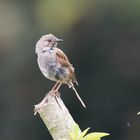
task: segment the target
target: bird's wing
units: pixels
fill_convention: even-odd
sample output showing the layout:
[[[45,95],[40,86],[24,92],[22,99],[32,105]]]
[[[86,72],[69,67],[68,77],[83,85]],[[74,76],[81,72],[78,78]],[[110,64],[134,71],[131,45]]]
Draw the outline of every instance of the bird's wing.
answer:
[[[56,49],[56,56],[57,60],[61,65],[62,66],[68,68],[70,73],[70,79],[78,85],[78,83],[76,79],[75,72],[74,74],[74,69],[72,65],[69,61],[68,58],[65,53],[61,50],[57,48]]]
[[[69,67],[72,66],[69,61],[68,58],[65,53],[61,50],[57,48],[56,49],[56,56],[57,60],[61,65],[65,67]]]

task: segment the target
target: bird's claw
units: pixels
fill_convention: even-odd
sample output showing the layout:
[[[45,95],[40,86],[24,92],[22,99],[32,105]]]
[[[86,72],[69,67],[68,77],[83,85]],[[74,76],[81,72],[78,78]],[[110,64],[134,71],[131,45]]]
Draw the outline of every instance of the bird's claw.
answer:
[[[52,95],[50,96],[57,97],[59,98],[61,94],[60,93],[59,91],[54,91],[56,90],[48,92]]]

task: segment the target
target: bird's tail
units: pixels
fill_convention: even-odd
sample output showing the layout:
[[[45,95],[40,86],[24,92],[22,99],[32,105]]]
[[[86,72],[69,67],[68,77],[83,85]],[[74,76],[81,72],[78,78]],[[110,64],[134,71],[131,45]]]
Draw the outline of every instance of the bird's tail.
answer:
[[[81,103],[84,108],[86,108],[85,104],[84,103],[76,90],[74,86],[75,85],[72,85],[72,89],[73,89],[78,99]]]

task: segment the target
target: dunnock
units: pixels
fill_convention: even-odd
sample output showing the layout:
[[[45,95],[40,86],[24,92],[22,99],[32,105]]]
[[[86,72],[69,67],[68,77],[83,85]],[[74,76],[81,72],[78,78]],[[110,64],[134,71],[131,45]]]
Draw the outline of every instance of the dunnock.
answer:
[[[59,89],[61,85],[62,84],[66,84],[70,87],[68,88],[72,88],[76,94],[76,95],[80,101],[83,106],[83,107],[87,108],[86,107],[75,88],[73,83],[76,83],[78,86],[78,83],[75,76],[74,69],[72,65],[69,61],[65,53],[57,47],[58,43],[59,42],[63,41],[62,39],[58,39],[58,38],[51,34],[46,34],[48,35],[43,35],[39,40],[36,45],[36,49],[35,52],[36,52],[38,57],[37,60],[39,67],[44,76],[49,79],[53,81],[56,81],[56,83],[52,89],[51,88],[51,92],[56,93]]]

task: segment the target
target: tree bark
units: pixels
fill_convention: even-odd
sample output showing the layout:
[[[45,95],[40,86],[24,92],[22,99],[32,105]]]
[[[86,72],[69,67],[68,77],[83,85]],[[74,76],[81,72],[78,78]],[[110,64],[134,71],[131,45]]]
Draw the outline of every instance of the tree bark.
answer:
[[[55,97],[50,93],[48,93],[43,100],[39,104],[35,105],[35,115],[38,112],[41,118],[45,124],[54,140],[62,140],[60,139],[70,140],[70,139],[69,135],[73,126],[76,125],[76,124],[68,110],[63,102],[60,97],[61,96],[57,97],[55,95]]]

